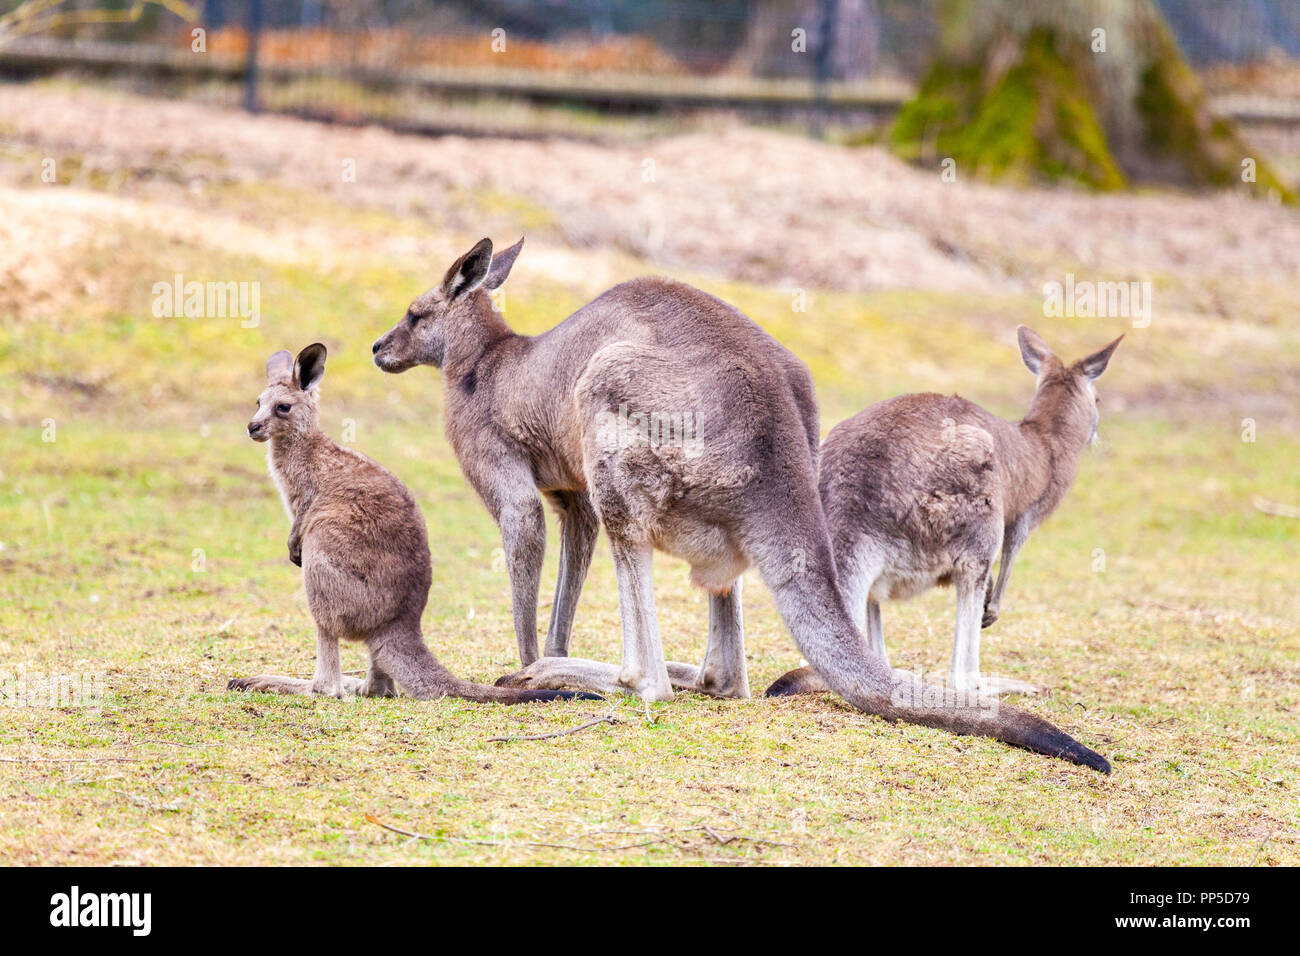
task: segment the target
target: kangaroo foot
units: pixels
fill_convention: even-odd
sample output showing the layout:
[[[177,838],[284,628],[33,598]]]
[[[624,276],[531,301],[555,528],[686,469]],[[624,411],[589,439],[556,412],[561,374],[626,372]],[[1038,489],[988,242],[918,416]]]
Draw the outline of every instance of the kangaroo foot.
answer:
[[[810,667],[805,666],[788,672],[776,680],[765,692],[765,696],[769,697],[790,696],[811,693],[828,692],[829,688],[819,674]]]
[[[662,683],[655,674],[648,674],[640,670],[624,668],[619,673],[618,684],[620,690],[633,693],[645,701],[670,701],[673,697],[673,688],[670,680]]]
[[[398,690],[396,684],[391,677],[385,676],[369,676],[362,682],[356,692],[359,696],[372,697],[398,697]]]
[[[319,679],[313,679],[311,686],[311,692],[318,695],[340,699],[351,694],[358,694],[364,682],[359,678],[347,675],[340,675],[333,680]]]
[[[692,690],[696,692],[719,698],[741,699],[750,697],[749,689],[744,676],[712,670],[706,667],[699,668],[697,679],[693,685],[680,685],[672,673],[670,664],[670,675],[674,688]]]
[[[618,691],[618,669],[616,665],[565,657],[543,657],[516,672],[499,677],[495,683],[498,687],[549,689],[569,688],[592,691],[599,693],[610,693]]]
[[[307,680],[275,675],[258,675],[250,677],[231,679],[226,686],[228,690],[253,692],[295,694],[309,694],[312,689],[312,682]]]
[[[666,700],[672,697],[671,686],[659,687],[652,681],[624,673],[617,665],[575,658],[543,657],[519,671],[498,678],[495,685],[503,687],[549,689],[569,688],[607,694],[616,692],[633,693],[647,700]]]
[[[699,670],[696,666],[672,661],[667,661],[666,665],[671,685],[676,690],[694,691],[698,690]]]
[[[276,675],[258,675],[251,677],[231,679],[227,685],[227,690],[253,692],[292,694],[310,694],[314,693],[339,698],[358,691],[362,682],[357,677],[342,676],[341,682],[335,687],[322,686],[318,689],[315,681]]]

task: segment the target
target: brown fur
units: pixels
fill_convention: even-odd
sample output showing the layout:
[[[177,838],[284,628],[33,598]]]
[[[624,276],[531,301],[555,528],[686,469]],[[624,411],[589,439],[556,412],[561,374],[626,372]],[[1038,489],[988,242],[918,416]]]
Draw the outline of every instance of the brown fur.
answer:
[[[831,534],[838,581],[848,607],[862,623],[873,651],[885,658],[879,603],[909,597],[936,585],[954,584],[958,591],[958,623],[950,681],[957,687],[991,692],[1034,689],[1028,684],[979,677],[978,629],[995,623],[1015,557],[1028,535],[1058,507],[1073,482],[1082,451],[1096,433],[1098,403],[1092,381],[1103,372],[1120,339],[1067,368],[1032,330],[1021,326],[1019,335],[1024,362],[1038,377],[1038,386],[1025,418],[1016,424],[1004,421],[965,399],[928,393],[901,396],[876,404],[834,428],[823,445],[818,489]],[[807,668],[781,677],[769,692],[784,694],[824,689],[825,683]],[[1003,559],[995,585],[991,570],[1000,550]]]
[[[817,409],[811,379],[804,365],[738,310],[699,290],[663,279],[639,279],[613,288],[547,332],[533,338],[513,334],[493,309],[486,291],[502,284],[519,249],[518,244],[493,259],[491,241],[484,239],[453,265],[440,284],[415,300],[403,318],[374,344],[375,362],[394,373],[422,364],[441,366],[445,375],[447,430],[464,472],[500,526],[511,577],[516,636],[525,670],[503,680],[518,686],[575,686],[628,689],[647,699],[669,699],[675,684],[727,696],[748,696],[740,605],[740,574],[752,564],[760,571],[801,651],[840,695],[864,711],[961,733],[978,733],[1108,771],[1105,760],[1039,718],[989,700],[970,699],[898,676],[867,650],[836,589],[829,536],[817,495]],[[561,492],[586,503],[607,530],[614,559],[623,629],[622,666],[566,658],[568,634],[536,661],[536,600],[546,532],[538,492]],[[650,561],[654,550],[668,551],[691,563],[693,582],[710,592],[709,636],[703,664],[698,669],[664,661],[654,606]],[[670,443],[621,440],[611,426],[623,410],[635,415],[689,411],[700,424],[702,443],[696,451]],[[575,598],[587,568],[573,559],[562,572],[556,604]]]
[[[304,349],[294,363],[287,352],[275,353],[267,363],[267,387],[258,398],[258,411],[247,428],[254,441],[270,441],[269,465],[292,522],[288,546],[290,559],[302,567],[308,604],[318,629],[317,671],[312,681],[270,675],[230,680],[230,689],[324,694],[339,697],[350,691],[369,696],[390,696],[400,687],[411,696],[426,699],[450,696],[511,703],[573,695],[501,689],[459,680],[439,664],[425,644],[419,627],[431,581],[431,564],[424,520],[411,494],[399,480],[368,457],[336,444],[318,428],[319,381],[324,369],[325,347],[317,343]],[[344,639],[365,641],[370,654],[369,673],[364,681],[340,674],[337,642]]]

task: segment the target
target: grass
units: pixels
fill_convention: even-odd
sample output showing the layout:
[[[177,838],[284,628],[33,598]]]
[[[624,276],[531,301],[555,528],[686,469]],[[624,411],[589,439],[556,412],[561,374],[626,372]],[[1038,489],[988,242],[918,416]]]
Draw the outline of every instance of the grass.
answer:
[[[505,708],[454,701],[322,700],[227,693],[226,679],[266,671],[309,675],[315,647],[298,571],[285,558],[288,524],[257,447],[242,435],[267,353],[322,339],[332,350],[324,385],[323,426],[337,438],[350,419],[357,447],[384,463],[414,490],[427,520],[436,573],[424,626],[429,645],[454,672],[486,682],[515,666],[508,596],[495,527],[460,475],[441,428],[441,381],[433,369],[386,377],[371,366],[367,347],[441,267],[355,256],[331,270],[231,253],[199,240],[164,240],[142,225],[122,227],[76,261],[74,305],[47,316],[7,314],[0,334],[0,662],[10,674],[103,674],[107,691],[99,707],[6,706],[0,726],[0,861],[18,863],[932,863],[1293,864],[1300,860],[1295,563],[1300,523],[1256,512],[1252,497],[1300,503],[1300,433],[1260,413],[1256,442],[1242,442],[1240,420],[1279,375],[1293,374],[1294,330],[1277,330],[1281,347],[1247,357],[1254,389],[1226,408],[1151,400],[1150,381],[1175,378],[1188,392],[1221,381],[1232,369],[1183,332],[1205,320],[1191,315],[1130,334],[1103,382],[1103,445],[1086,457],[1074,491],[1022,553],[998,624],[984,635],[986,669],[1048,686],[1049,696],[1018,701],[1108,755],[1116,767],[1110,778],[1006,746],[868,718],[831,698],[719,701],[688,694],[646,710],[631,700]],[[1069,320],[1043,321],[1037,302],[910,293],[816,293],[809,313],[791,313],[785,291],[698,280],[760,320],[814,369],[827,427],[876,399],[907,389],[955,390],[1015,417],[1033,386],[1009,342],[1015,321],[1031,321],[1071,358],[1118,332]],[[234,319],[154,319],[149,288],[172,275],[261,282],[262,321],[246,330]],[[897,666],[946,670],[953,610],[951,591],[885,608],[885,635]],[[679,562],[657,558],[656,595],[668,655],[690,661],[703,653],[707,608]],[[612,568],[602,546],[583,594],[572,647],[586,657],[617,659],[620,633]],[[762,584],[746,581],[747,655],[756,692],[799,660]],[[523,332],[544,329],[584,301],[580,287],[525,272],[511,282],[508,319]],[[392,226],[292,195],[304,216],[364,231]],[[565,737],[501,743],[488,738],[560,733],[606,713],[614,720]],[[558,558],[553,527],[543,587],[543,628]],[[344,667],[364,667],[361,649],[347,647]]]

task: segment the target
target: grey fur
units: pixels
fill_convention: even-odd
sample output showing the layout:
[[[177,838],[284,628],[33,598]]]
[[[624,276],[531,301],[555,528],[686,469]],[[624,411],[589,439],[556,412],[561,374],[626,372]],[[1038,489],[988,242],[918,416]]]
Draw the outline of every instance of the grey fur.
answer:
[[[667,699],[690,667],[663,661],[650,584],[650,554],[657,548],[687,560],[696,586],[726,596],[747,567],[756,566],[801,651],[839,695],[867,712],[964,733],[980,733],[1108,771],[1106,761],[1039,718],[986,700],[962,701],[953,690],[929,689],[895,673],[868,651],[836,588],[829,536],[816,491],[819,421],[811,377],[803,364],[738,310],[694,288],[664,279],[643,278],[616,286],[547,332],[530,338],[512,333],[477,283],[485,239],[450,268],[441,283],[415,300],[402,320],[374,344],[375,362],[384,371],[398,372],[424,363],[441,367],[445,376],[447,432],[465,474],[501,527],[511,573],[517,640],[525,670],[504,680],[513,685],[609,687],[611,665],[549,657],[530,664],[536,645],[535,600],[545,536],[537,492],[586,493],[610,540],[619,588],[625,652],[616,684],[647,699]],[[706,682],[736,696],[747,692],[738,612],[720,606],[706,665]],[[622,432],[622,418],[658,415],[683,422],[689,411],[700,439],[695,447]]]
[[[400,481],[368,457],[333,443],[318,427],[319,382],[324,370],[326,348],[318,343],[305,347],[294,363],[287,352],[276,352],[267,363],[267,383],[247,431],[255,441],[269,442],[268,462],[292,523],[288,547],[291,560],[301,566],[309,607],[317,626],[317,665],[312,681],[274,675],[231,679],[229,689],[302,694],[392,696],[399,685],[409,695],[424,699],[448,696],[512,703],[574,695],[491,687],[459,680],[439,664],[421,638],[420,623],[431,581],[431,564],[424,520],[412,496]],[[366,680],[341,674],[338,643],[341,639],[364,640],[371,655]]]
[[[937,584],[954,584],[958,611],[949,681],[956,689],[995,693],[1034,691],[1026,682],[980,677],[979,630],[995,623],[1016,556],[1031,532],[1057,508],[1073,482],[1081,452],[1096,435],[1098,404],[1092,383],[1104,370],[1120,339],[1068,367],[1055,357],[1040,336],[1022,325],[1017,332],[1025,365],[1038,376],[1036,391],[1024,420],[1012,425],[960,397],[931,394],[903,395],[874,405],[833,429],[823,446],[818,489],[831,534],[837,575],[845,601],[856,615],[865,613],[868,642],[875,654],[885,657],[879,602],[913,596]],[[805,668],[781,677],[768,693],[784,694],[825,690],[825,681]],[[992,564],[1002,553],[996,583],[991,578]]]
[[[558,578],[544,653],[550,657],[567,657],[574,616],[577,604],[592,558],[599,528],[599,521],[585,491],[548,491],[545,496],[552,504],[559,519],[561,543]]]

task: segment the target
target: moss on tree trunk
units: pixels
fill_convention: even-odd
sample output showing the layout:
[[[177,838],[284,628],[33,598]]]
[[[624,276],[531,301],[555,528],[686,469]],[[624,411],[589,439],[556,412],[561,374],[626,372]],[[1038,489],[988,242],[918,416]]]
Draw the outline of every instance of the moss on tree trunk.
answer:
[[[1069,180],[1104,189],[1120,188],[1127,181],[1109,151],[1106,134],[1090,103],[1089,91],[1059,52],[1054,31],[1037,27],[1023,42],[1018,60],[995,78],[980,63],[954,65],[940,61],[930,70],[917,97],[903,108],[890,136],[895,149],[906,158],[928,161],[940,157],[955,159],[959,166],[987,176],[1023,181],[1041,178]]]
[[[1213,116],[1196,73],[1184,61],[1166,24],[1151,0],[1080,0],[1067,4],[1049,0],[949,0],[945,7],[945,39],[915,98],[903,107],[891,131],[890,143],[900,156],[929,164],[948,158],[979,175],[1020,181],[1064,181],[1099,189],[1116,189],[1132,183],[1162,182],[1185,186],[1235,186],[1293,202],[1295,197],[1226,119]]]

